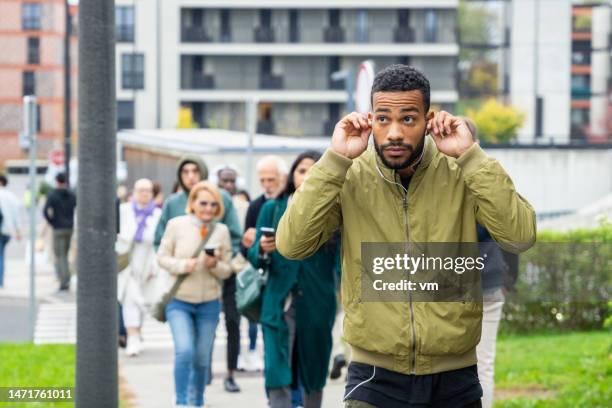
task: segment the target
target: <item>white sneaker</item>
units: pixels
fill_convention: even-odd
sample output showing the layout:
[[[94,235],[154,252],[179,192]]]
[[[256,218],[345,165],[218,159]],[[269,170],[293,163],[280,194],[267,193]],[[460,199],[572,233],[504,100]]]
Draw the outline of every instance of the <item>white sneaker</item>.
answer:
[[[238,357],[237,364],[237,370],[242,372],[247,370],[247,364],[245,356],[243,352],[241,352]]]
[[[263,369],[263,362],[256,350],[249,350],[246,355],[247,369],[247,371],[262,371]]]
[[[141,350],[141,342],[139,337],[135,336],[128,336],[126,351],[126,355],[130,357],[133,357],[138,356]]]

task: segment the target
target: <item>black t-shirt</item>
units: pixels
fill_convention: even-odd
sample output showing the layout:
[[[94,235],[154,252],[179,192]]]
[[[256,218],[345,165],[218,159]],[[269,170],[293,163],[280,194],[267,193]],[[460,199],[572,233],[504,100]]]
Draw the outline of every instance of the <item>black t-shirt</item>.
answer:
[[[345,391],[345,400],[357,400],[366,402],[380,408],[457,408],[464,407],[479,401],[483,393],[478,377],[477,366],[475,365],[456,370],[427,375],[408,375],[353,361],[348,367],[348,379]]]

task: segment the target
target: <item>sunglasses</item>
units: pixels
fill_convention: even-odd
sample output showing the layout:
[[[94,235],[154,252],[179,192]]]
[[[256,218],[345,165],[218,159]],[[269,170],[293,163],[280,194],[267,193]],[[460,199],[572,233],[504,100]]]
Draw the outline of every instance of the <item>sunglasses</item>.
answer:
[[[204,201],[198,201],[198,205],[199,205],[202,207],[206,207],[210,206],[212,208],[216,208],[219,206],[218,202],[212,201],[214,202]]]

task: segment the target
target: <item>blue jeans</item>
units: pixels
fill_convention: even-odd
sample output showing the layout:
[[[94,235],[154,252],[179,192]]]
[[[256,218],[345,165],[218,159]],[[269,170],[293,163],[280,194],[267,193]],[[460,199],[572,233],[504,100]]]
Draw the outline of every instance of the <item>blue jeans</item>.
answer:
[[[0,287],[3,287],[4,271],[4,256],[5,248],[8,243],[10,240],[10,236],[2,234],[0,234]]]
[[[218,325],[221,306],[219,300],[215,300],[196,304],[173,299],[166,307],[166,316],[171,329],[175,348],[174,377],[175,382],[176,404],[183,405],[204,406],[204,391],[208,376],[216,327]]]

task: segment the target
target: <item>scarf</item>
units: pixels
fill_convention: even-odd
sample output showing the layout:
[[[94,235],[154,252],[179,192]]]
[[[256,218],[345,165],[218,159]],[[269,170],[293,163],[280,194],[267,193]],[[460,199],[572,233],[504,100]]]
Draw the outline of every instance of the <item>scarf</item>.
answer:
[[[136,232],[134,236],[134,242],[139,243],[143,242],[143,237],[146,226],[146,222],[149,216],[151,216],[156,207],[154,200],[152,200],[147,206],[142,209],[138,207],[137,203],[133,200],[132,205],[133,209],[136,220],[137,226]]]

